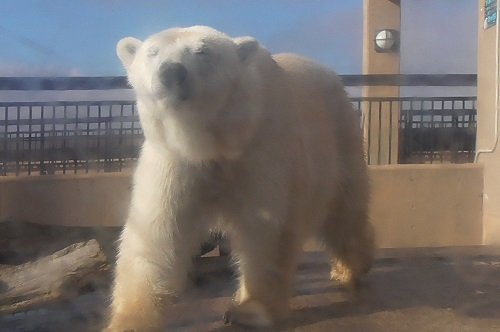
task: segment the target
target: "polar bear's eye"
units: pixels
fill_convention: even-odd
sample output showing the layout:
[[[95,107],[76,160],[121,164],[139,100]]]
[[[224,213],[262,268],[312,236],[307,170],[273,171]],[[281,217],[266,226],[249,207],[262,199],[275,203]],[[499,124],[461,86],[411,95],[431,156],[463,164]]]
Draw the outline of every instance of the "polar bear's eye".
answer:
[[[147,52],[147,54],[149,57],[153,57],[157,55],[159,52],[159,48],[157,47],[150,47]]]
[[[208,55],[209,53],[209,52],[208,48],[204,47],[203,47],[196,49],[194,52],[195,55]]]

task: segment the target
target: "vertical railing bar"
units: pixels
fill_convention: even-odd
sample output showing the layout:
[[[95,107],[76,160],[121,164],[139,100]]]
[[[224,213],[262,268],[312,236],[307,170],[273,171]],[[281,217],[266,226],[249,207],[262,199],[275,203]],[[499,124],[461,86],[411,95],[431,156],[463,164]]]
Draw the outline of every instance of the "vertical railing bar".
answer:
[[[63,106],[63,142],[62,147],[63,153],[62,153],[60,158],[62,159],[62,173],[66,175],[67,158],[66,153],[67,143],[67,139],[71,139],[70,138],[67,128],[67,123],[68,119],[67,114],[67,108],[66,104],[64,105]]]
[[[91,147],[89,143],[90,142],[92,137],[90,135],[90,121],[87,121],[86,123],[86,137],[87,143],[86,145],[87,149],[90,149]],[[89,153],[87,153],[87,155],[85,159],[85,169],[86,173],[89,173]],[[89,105],[85,105],[85,109],[87,113],[87,120],[90,118],[90,107]]]
[[[451,147],[452,151],[451,150],[452,156],[452,162],[456,162],[458,156],[458,151],[455,147],[457,146],[455,140],[456,133],[458,128],[458,118],[456,113],[455,102],[454,100],[451,101],[452,109],[452,142],[454,142]]]
[[[3,145],[4,149],[3,150],[5,154],[3,162],[3,172],[2,170],[3,175],[7,175],[9,162],[8,161],[8,153],[9,155],[8,146],[8,134],[9,136],[8,129],[8,116],[9,108],[7,105],[4,109],[4,122],[5,120],[4,127],[4,140]]]
[[[430,138],[432,147],[432,149],[430,157],[430,163],[433,164],[434,162],[434,157],[436,152],[435,149],[435,139],[436,131],[434,127],[434,113],[435,115],[434,108],[434,102],[431,102],[431,108],[430,112],[431,116],[430,131],[432,133]]]
[[[40,152],[39,171],[40,175],[44,175],[45,173],[44,151],[45,145],[45,129],[46,129],[45,125],[46,125],[44,120],[45,118],[45,106],[42,105],[40,108],[41,131],[40,134]],[[54,131],[54,126],[53,129]]]
[[[474,128],[470,130],[474,130],[474,140],[471,145],[472,147],[469,158],[468,162],[473,162],[476,150],[475,149],[476,144],[477,140],[477,104],[475,100],[472,102],[472,106],[473,110],[472,110],[470,119],[472,128]]]
[[[49,171],[53,174],[55,174],[57,166],[53,157],[49,155],[49,160],[50,166]],[[49,149],[53,149],[56,145],[57,147],[57,137],[58,133],[56,129],[55,132],[55,137],[52,137],[53,142],[47,142],[50,143],[47,147]],[[53,113],[52,112],[54,124],[55,123],[57,123],[56,111],[56,107],[54,104],[52,107]],[[64,130],[62,134],[63,136],[64,134]]]
[[[80,161],[79,156],[81,155],[81,151],[78,150],[82,147],[80,147],[80,141],[84,138],[80,135],[79,126],[79,110],[78,105],[75,105],[75,122],[74,126],[75,126],[73,149],[75,150],[74,163],[73,162],[74,168],[74,174],[77,174],[78,171],[80,166]]]
[[[392,124],[393,118],[393,113],[392,115],[393,109],[393,100],[389,100],[389,136],[388,149],[389,147],[388,162],[390,164],[392,164],[392,136],[393,122]]]
[[[32,105],[29,105],[29,111],[28,137],[28,175],[31,175],[32,167],[31,163],[32,155],[32,137],[33,133],[32,126],[32,118],[33,114]]]
[[[368,100],[368,125],[367,142],[368,146],[367,151],[368,157],[367,157],[369,166],[371,163],[371,128],[372,108],[372,101],[370,100]]]
[[[383,101],[379,101],[378,110],[378,138],[377,142],[378,146],[377,153],[377,164],[381,165],[381,144],[382,120],[382,105]]]
[[[419,125],[419,132],[418,130],[419,136],[419,141],[420,147],[423,151],[424,143],[424,136],[422,130],[425,129],[424,115],[423,110],[423,104],[422,100],[418,100],[416,103],[418,108],[417,110],[420,116]],[[427,158],[427,154],[425,150],[420,155],[420,159],[422,163],[425,163]]]
[[[100,103],[98,106],[98,117],[97,139],[97,173],[99,173],[101,169],[101,150],[100,152],[101,146],[101,121],[102,123],[101,115],[102,113]]]
[[[413,129],[414,124],[413,103],[412,101],[408,101],[409,109],[407,110],[409,125],[408,132],[409,142],[407,150],[408,151],[407,156],[407,163],[411,163],[412,159],[413,159],[414,133],[414,127]]]
[[[16,116],[17,120],[16,129],[16,175],[19,175],[20,171],[19,154],[19,148],[20,128],[20,106],[17,106],[16,109]]]
[[[123,121],[124,123],[123,114],[123,103],[120,103],[120,120],[119,139],[119,147],[120,151],[119,166],[119,171],[121,172],[124,165],[123,164],[124,160],[123,159],[123,153],[124,149],[123,144]]]
[[[444,129],[442,130],[446,130],[446,125],[444,111],[446,107],[445,104],[445,99],[443,98],[439,101],[441,102],[442,118],[441,123],[442,121],[441,126]],[[439,154],[440,163],[443,163],[444,161],[445,154],[442,150]]]
[[[110,152],[109,147],[110,142],[111,122],[111,108],[108,104],[109,108],[109,116],[105,121],[104,147],[104,159],[105,163],[104,167],[104,171],[107,172],[111,169],[112,169],[112,159],[109,152]]]

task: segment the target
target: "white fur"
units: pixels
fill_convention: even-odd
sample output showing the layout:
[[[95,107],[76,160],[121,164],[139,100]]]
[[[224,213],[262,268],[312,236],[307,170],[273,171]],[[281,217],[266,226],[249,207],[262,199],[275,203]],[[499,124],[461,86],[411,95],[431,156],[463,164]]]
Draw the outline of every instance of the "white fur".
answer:
[[[139,331],[155,331],[164,325],[162,312],[184,289],[192,255],[197,252],[199,244],[212,228],[219,227],[230,235],[241,276],[236,305],[227,313],[231,322],[254,326],[268,325],[286,317],[294,269],[303,243],[309,236],[318,234],[334,255],[334,275],[350,276],[343,282],[353,282],[370,268],[374,237],[367,219],[368,187],[359,122],[337,76],[326,68],[294,55],[272,56],[251,37],[233,39],[209,27],[164,30],[143,42],[129,38],[120,41],[116,49],[137,94],[140,118],[146,138],[134,178],[134,190],[128,219],[121,240],[113,297],[112,314],[109,331],[132,329]],[[168,61],[182,63],[187,69],[193,93],[188,100],[177,102],[158,80],[158,71],[161,64]],[[210,67],[199,61],[207,61],[196,52],[210,52]]]

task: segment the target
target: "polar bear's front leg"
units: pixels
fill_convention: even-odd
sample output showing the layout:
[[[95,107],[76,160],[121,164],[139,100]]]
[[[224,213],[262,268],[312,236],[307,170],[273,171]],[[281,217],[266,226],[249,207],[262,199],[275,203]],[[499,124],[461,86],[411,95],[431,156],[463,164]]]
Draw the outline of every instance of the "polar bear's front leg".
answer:
[[[162,314],[162,310],[164,305],[163,301],[168,301],[168,294],[161,294],[155,291],[155,285],[161,284],[163,271],[161,265],[157,264],[147,257],[148,255],[130,247],[132,243],[137,244],[137,239],[133,240],[134,235],[125,235],[120,246],[120,255],[117,262],[115,280],[112,297],[111,316],[110,324],[105,331],[113,332],[132,331],[154,331],[163,325]],[[162,299],[162,295],[166,297]]]
[[[235,300],[235,304],[226,312],[224,319],[226,324],[231,323],[253,327],[268,327],[284,319],[288,315],[291,286],[300,248],[296,239],[285,231],[270,230],[270,227],[247,227],[242,233],[237,235],[234,251],[237,258],[240,272],[240,284]]]
[[[153,236],[141,229],[136,229],[135,224],[125,226],[120,245],[119,257],[117,263],[115,281],[113,290],[111,312],[111,319],[108,327],[105,331],[119,332],[128,331],[140,332],[159,331],[165,324],[164,314],[168,307],[183,290],[185,286],[192,255],[199,246],[195,230],[185,237],[178,234],[169,234],[172,236]]]

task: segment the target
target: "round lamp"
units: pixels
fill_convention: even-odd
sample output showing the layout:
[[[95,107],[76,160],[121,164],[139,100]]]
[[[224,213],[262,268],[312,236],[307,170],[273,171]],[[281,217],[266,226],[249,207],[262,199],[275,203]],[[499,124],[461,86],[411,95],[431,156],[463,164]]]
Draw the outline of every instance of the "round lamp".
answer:
[[[394,52],[398,51],[399,47],[399,32],[395,30],[389,29],[383,29],[376,32],[375,38],[375,50],[381,53]]]

